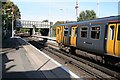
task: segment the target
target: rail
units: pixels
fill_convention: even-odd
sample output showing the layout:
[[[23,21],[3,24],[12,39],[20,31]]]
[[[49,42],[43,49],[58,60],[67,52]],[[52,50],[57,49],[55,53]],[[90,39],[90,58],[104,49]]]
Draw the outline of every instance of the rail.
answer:
[[[86,72],[90,75],[99,79],[107,78],[105,77],[108,76],[108,78],[119,79],[120,79],[119,75],[120,75],[119,73],[115,72],[104,67],[96,64],[94,63],[92,63],[88,61],[84,60],[81,58],[74,55],[66,54],[66,52],[55,49],[51,47],[47,47],[43,49],[46,49],[44,50],[50,52],[56,55],[65,59],[67,59],[65,60],[73,64],[77,67],[78,67]],[[34,43],[33,42],[34,46],[35,46],[39,48],[40,47],[36,41],[33,41]],[[83,64],[88,64],[86,65],[80,66]],[[89,68],[87,68],[88,65]]]

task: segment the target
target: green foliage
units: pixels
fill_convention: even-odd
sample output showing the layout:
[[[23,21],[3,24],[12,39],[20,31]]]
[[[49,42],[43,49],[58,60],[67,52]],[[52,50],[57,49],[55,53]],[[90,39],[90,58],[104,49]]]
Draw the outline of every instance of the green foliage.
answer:
[[[8,2],[2,2],[2,28],[6,30],[9,30],[9,32],[13,32],[11,31],[12,27],[12,20],[15,20],[19,18],[20,20],[21,16],[20,11],[17,5],[16,5],[12,2],[9,0],[6,1]],[[2,31],[4,31],[3,29]],[[12,13],[13,11],[13,14]],[[13,16],[13,19],[12,17]]]
[[[40,30],[41,29],[35,28],[35,32],[39,32]]]
[[[39,30],[42,36],[47,36],[49,31],[49,29],[41,29]],[[44,20],[41,22],[49,22],[49,20]]]
[[[20,32],[22,33],[27,32],[30,30],[25,28],[20,28],[19,31]]]
[[[96,19],[96,14],[94,10],[85,10],[87,11],[83,11],[80,13],[78,18],[77,21],[81,21],[88,20]]]
[[[65,23],[63,22],[65,21],[57,21],[52,27],[54,30],[56,27],[56,25],[61,24]]]
[[[61,24],[65,23],[63,22],[65,21],[57,21],[52,27],[52,36],[55,37],[56,35],[55,31],[56,33],[56,25]]]
[[[49,22],[49,20],[44,20],[41,22]]]
[[[10,1],[8,1],[4,4],[2,4],[2,13],[3,15],[1,16],[4,16],[4,19],[11,19],[12,15],[11,13],[13,10],[14,15],[14,19],[20,18],[21,16],[20,11],[17,5],[16,5],[12,2]]]
[[[48,36],[49,29],[43,28],[45,29],[40,29],[40,32],[42,36]]]

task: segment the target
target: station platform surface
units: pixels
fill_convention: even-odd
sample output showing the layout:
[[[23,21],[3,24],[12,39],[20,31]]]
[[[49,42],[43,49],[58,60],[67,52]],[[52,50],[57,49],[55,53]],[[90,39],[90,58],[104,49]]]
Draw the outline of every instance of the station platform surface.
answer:
[[[33,37],[42,38],[48,38],[46,39],[56,41],[56,37],[52,37],[46,36],[36,35],[32,35]]]
[[[50,57],[33,46],[25,41],[25,40],[19,37],[15,38],[10,38],[3,41],[3,45],[2,52],[1,51],[0,55],[2,55],[2,75],[3,79],[6,78],[43,78],[44,80],[53,79],[53,78],[55,79],[62,78],[68,80],[72,80],[74,77],[74,80],[80,80],[80,77],[75,74],[69,70],[65,67],[60,64]]]

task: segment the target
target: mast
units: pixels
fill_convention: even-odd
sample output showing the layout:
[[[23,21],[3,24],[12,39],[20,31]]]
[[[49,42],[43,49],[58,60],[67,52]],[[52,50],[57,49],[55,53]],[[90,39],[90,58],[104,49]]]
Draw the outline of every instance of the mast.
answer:
[[[76,18],[78,18],[78,0],[76,0],[76,7],[75,5],[76,13]]]

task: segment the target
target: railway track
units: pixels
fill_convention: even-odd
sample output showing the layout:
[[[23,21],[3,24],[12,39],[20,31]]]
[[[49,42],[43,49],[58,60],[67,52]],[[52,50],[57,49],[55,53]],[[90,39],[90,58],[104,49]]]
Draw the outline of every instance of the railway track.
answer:
[[[65,62],[65,64],[70,64],[75,67],[79,69],[80,70],[84,71],[85,73],[93,78],[98,79],[120,79],[120,73],[116,72],[106,68],[107,67],[104,67],[100,65],[94,63],[90,61],[88,61],[82,58],[78,57],[75,55],[70,54],[64,51],[61,51],[50,46],[47,46],[49,45],[44,43],[47,41],[36,41],[33,39],[29,39],[31,38],[27,39],[27,42],[28,40],[30,44],[31,42],[31,44],[44,52],[49,55],[54,55],[64,60]]]

